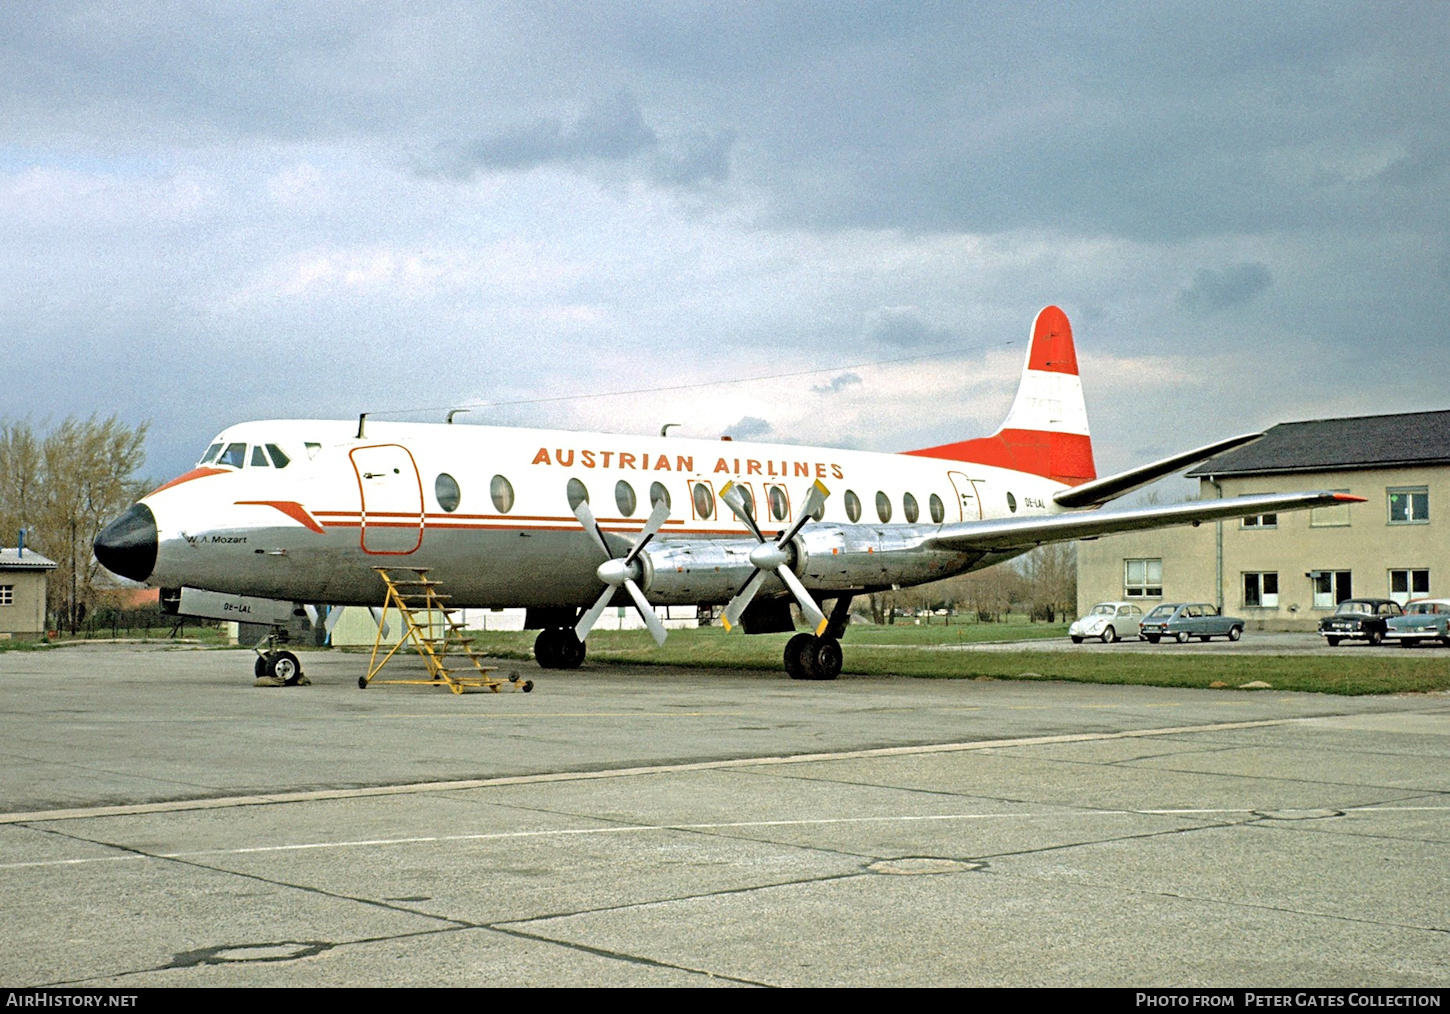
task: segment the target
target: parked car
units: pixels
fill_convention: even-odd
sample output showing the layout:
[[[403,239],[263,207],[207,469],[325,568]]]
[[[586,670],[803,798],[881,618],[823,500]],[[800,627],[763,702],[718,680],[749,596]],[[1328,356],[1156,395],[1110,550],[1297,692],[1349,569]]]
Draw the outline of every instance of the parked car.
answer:
[[[1216,607],[1206,603],[1164,603],[1153,609],[1139,624],[1140,636],[1153,643],[1169,637],[1183,644],[1194,637],[1206,642],[1215,636],[1223,636],[1234,642],[1241,637],[1244,627],[1244,620],[1220,615]]]
[[[1072,623],[1068,632],[1073,644],[1079,644],[1089,637],[1100,638],[1103,643],[1110,643],[1120,640],[1124,634],[1135,634],[1143,614],[1142,608],[1132,602],[1102,602],[1093,606],[1089,612]]]
[[[1367,640],[1371,644],[1379,644],[1384,638],[1389,620],[1394,617],[1402,616],[1404,611],[1398,602],[1388,599],[1364,598],[1352,598],[1339,603],[1334,613],[1319,622],[1318,632],[1330,647],[1336,646],[1344,640],[1355,639]]]
[[[1438,640],[1442,645],[1450,646],[1450,599],[1419,599],[1407,603],[1401,616],[1390,617],[1386,622],[1386,630],[1384,636],[1387,641],[1397,641],[1401,646],[1412,647],[1419,644]]]

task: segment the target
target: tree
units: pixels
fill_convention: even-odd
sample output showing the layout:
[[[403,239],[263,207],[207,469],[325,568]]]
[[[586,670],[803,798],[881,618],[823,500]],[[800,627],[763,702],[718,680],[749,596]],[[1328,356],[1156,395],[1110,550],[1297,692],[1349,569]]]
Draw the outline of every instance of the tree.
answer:
[[[1056,618],[1074,613],[1076,608],[1076,547],[1074,542],[1043,545],[1021,558],[1021,570],[1027,582],[1027,594],[1030,601],[1032,618],[1053,622]]]
[[[144,460],[144,440],[149,424],[127,427],[114,415],[104,420],[68,418],[38,441],[28,423],[10,423],[0,426],[0,520],[6,524],[0,533],[28,529],[28,543],[57,563],[49,588],[49,606],[54,617],[63,618],[74,631],[94,597],[94,583],[100,568],[90,549],[101,528],[143,494],[148,482],[134,477]]]

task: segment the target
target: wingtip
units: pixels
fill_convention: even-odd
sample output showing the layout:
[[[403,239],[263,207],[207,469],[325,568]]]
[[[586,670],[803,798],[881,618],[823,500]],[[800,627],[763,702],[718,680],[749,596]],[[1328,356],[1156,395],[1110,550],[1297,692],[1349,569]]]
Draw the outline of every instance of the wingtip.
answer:
[[[1367,502],[1367,498],[1351,494],[1337,492],[1332,494],[1333,498],[1337,501],[1348,503],[1356,503]]]

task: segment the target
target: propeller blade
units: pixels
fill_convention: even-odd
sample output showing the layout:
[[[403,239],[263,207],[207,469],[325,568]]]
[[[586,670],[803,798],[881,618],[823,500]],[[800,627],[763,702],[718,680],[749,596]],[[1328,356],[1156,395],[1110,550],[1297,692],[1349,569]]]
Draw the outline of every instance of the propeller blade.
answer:
[[[828,620],[796,576],[787,566],[781,566],[775,571],[776,575],[791,590],[801,610],[803,616],[817,636],[822,635],[828,626]]]
[[[625,588],[633,599],[641,616],[658,646],[663,646],[667,637],[667,632],[654,610],[636,583],[631,579],[627,579],[624,583]]]
[[[598,547],[603,553],[606,559],[612,559],[613,555],[604,539],[595,517],[587,501],[581,501],[574,509],[574,514],[584,528],[592,537]]]
[[[802,528],[824,504],[826,499],[831,495],[829,490],[817,479],[808,490],[807,495],[798,514],[797,519],[790,529],[777,540],[778,544],[783,546],[790,542],[799,532]]]
[[[750,603],[765,579],[765,572],[756,568],[747,582],[729,603],[722,615],[722,620],[727,632],[733,629],[739,622],[741,616]]]
[[[573,630],[579,642],[583,643],[599,619],[613,597],[616,590],[614,586],[607,586],[595,603],[580,619]]]
[[[719,497],[744,521],[760,542],[764,543],[766,539],[757,524],[746,502],[744,494],[734,482],[730,480],[720,491]]]
[[[669,516],[670,507],[662,500],[657,503],[639,537],[631,550],[624,559],[626,565],[632,564],[639,556],[649,542],[658,532]]]

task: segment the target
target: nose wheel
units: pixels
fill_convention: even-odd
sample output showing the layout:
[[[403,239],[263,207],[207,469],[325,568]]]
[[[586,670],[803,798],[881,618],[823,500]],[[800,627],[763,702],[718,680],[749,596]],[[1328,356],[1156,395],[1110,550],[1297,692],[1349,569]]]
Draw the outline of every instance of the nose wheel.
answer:
[[[790,678],[801,680],[834,680],[840,675],[843,661],[843,655],[840,643],[835,637],[801,633],[791,638],[787,643],[784,653],[785,668]]]
[[[255,686],[268,687],[310,685],[310,681],[303,672],[300,661],[294,653],[286,650],[278,650],[277,645],[281,639],[275,632],[254,649],[257,655],[254,665]]]

